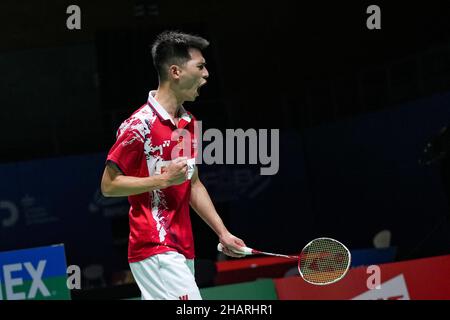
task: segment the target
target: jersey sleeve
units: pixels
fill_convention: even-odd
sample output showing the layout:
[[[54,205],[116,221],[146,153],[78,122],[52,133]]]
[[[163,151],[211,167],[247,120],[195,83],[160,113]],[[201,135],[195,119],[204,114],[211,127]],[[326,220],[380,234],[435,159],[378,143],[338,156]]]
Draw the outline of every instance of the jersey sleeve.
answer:
[[[134,129],[128,129],[122,132],[119,130],[115,144],[111,148],[107,157],[107,161],[111,161],[115,163],[125,176],[137,176],[144,153],[144,139],[139,131]]]

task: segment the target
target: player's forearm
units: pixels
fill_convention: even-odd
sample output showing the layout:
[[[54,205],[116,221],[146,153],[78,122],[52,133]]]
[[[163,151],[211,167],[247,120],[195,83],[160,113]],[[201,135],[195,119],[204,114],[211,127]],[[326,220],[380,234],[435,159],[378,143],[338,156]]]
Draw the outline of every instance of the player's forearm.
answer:
[[[153,176],[149,177],[134,177],[119,175],[112,180],[102,183],[101,188],[103,195],[107,197],[119,197],[135,195],[141,194],[147,192],[153,191],[153,190],[166,188],[168,185],[167,179],[162,175]]]
[[[196,212],[211,228],[216,234],[220,237],[229,232],[228,231],[216,210],[206,189],[203,184],[199,180],[195,183],[191,185],[191,191],[190,204]]]

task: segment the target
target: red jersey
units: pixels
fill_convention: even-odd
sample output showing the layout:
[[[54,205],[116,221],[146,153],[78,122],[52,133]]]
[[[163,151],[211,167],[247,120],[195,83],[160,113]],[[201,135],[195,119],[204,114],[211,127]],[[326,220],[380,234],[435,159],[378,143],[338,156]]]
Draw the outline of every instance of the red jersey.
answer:
[[[179,156],[187,156],[191,158],[195,158],[194,146],[196,141],[194,135],[195,118],[181,106],[180,113],[180,119],[177,127],[165,109],[153,98],[155,91],[150,91],[148,102],[132,114],[132,116],[123,122],[117,132],[117,140],[108,153],[107,160],[115,163],[124,175],[136,177],[147,177],[160,173],[161,164]],[[145,259],[153,255],[169,251],[178,251],[188,259],[193,259],[195,255],[193,237],[189,209],[191,183],[189,179],[182,184],[127,197],[130,204],[129,219],[130,233],[129,237],[128,256],[128,262],[137,262]],[[181,131],[176,129],[184,129],[184,135],[180,135]],[[191,157],[187,154],[186,150],[193,153]],[[184,149],[179,148],[183,141]],[[185,148],[188,143],[189,149]]]

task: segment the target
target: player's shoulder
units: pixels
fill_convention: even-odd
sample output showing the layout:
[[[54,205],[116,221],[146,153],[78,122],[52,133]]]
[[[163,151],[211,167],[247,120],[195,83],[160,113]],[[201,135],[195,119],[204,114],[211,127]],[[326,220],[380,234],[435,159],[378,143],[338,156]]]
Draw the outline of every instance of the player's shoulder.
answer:
[[[133,119],[137,119],[142,121],[147,120],[149,120],[155,117],[156,117],[156,115],[152,108],[147,104],[145,104],[143,105],[132,113],[131,116],[126,120]]]
[[[147,122],[152,121],[156,118],[156,114],[153,110],[148,104],[144,104],[139,108],[132,113],[127,119],[122,122],[122,124],[132,122],[140,122],[144,123]]]
[[[148,130],[149,125],[153,122],[156,117],[156,115],[152,109],[146,104],[145,104],[136,110],[126,119],[122,122],[118,130],[118,134],[122,134],[126,132],[134,131],[138,131],[143,135],[147,129]]]

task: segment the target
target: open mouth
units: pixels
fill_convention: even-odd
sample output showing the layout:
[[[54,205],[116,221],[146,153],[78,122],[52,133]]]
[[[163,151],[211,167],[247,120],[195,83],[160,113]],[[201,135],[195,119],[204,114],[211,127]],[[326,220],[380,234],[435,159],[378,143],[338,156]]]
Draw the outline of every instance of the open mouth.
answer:
[[[200,89],[206,84],[206,82],[202,84],[197,88],[197,93],[199,94],[200,93]]]

